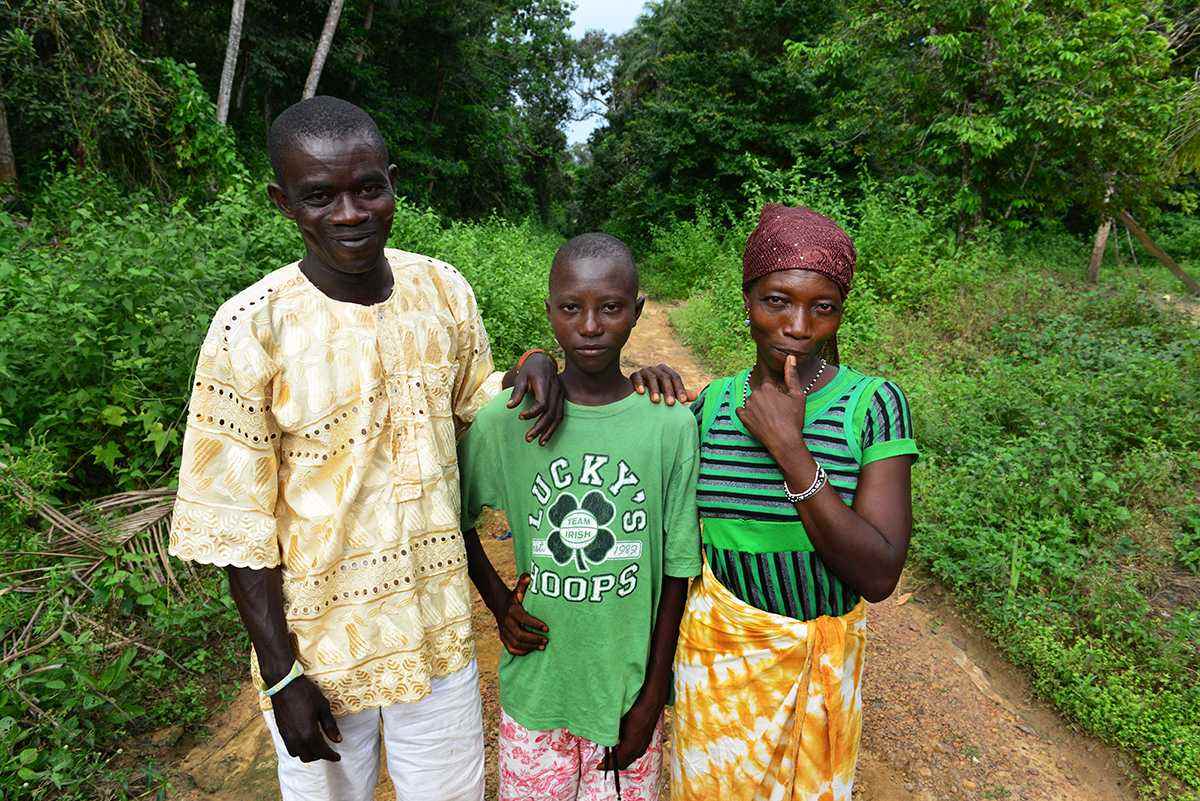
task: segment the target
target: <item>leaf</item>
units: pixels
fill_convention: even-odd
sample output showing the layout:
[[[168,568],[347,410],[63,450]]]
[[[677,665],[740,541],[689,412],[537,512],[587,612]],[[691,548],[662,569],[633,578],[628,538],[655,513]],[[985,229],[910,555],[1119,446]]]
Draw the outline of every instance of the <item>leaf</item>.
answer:
[[[104,407],[100,415],[101,420],[111,426],[116,427],[124,425],[127,421],[127,414],[126,410],[117,406],[109,405]]]
[[[22,765],[29,765],[35,762],[39,755],[38,749],[33,747],[22,750],[19,756],[19,763]]]
[[[123,455],[121,450],[115,442],[110,441],[100,445],[94,446],[90,452],[98,463],[106,467],[112,473],[116,473],[116,463]]]

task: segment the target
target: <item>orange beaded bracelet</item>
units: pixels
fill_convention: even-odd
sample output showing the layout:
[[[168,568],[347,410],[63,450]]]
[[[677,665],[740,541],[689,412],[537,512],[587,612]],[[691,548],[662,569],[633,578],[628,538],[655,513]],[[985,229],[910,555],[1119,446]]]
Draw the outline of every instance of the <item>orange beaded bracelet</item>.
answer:
[[[536,353],[541,353],[546,355],[553,360],[553,358],[548,352],[543,349],[537,348],[533,348],[524,352],[517,361],[516,370],[520,371],[528,357]],[[556,368],[557,364],[555,360]]]

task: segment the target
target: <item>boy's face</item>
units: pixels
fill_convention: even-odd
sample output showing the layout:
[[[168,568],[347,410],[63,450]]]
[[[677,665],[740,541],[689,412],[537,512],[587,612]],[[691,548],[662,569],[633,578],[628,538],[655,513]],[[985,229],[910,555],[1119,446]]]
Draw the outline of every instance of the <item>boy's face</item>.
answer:
[[[607,258],[583,258],[556,265],[551,273],[549,297],[546,302],[547,314],[555,336],[568,361],[582,372],[590,374],[601,373],[619,361],[621,351],[640,315],[644,302],[637,294],[636,274],[632,265]]]
[[[284,154],[278,183],[268,187],[269,194],[282,213],[297,223],[308,250],[330,269],[343,273],[358,274],[368,272],[379,264],[396,209],[392,188],[398,168],[389,165],[377,146],[360,136],[346,139],[304,139]]]

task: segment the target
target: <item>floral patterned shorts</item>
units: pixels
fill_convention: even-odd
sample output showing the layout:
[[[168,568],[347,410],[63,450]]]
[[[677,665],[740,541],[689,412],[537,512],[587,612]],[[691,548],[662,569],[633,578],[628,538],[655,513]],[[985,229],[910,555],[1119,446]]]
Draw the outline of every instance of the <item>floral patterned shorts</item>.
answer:
[[[499,745],[499,801],[616,801],[617,797],[613,773],[596,769],[605,757],[605,747],[575,735],[564,729],[537,731],[528,730],[501,710]],[[662,763],[662,721],[661,717],[646,753],[620,774],[621,801],[657,801]]]

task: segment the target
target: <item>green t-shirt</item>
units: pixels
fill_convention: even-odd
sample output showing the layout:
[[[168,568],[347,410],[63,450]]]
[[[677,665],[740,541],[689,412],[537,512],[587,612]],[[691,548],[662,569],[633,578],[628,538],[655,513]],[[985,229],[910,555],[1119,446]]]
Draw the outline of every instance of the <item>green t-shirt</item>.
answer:
[[[566,403],[565,420],[546,448],[523,440],[529,421],[518,418],[519,409],[506,409],[509,393],[502,393],[480,411],[459,446],[463,529],[472,528],[484,506],[506,511],[510,523],[517,569],[534,577],[523,605],[550,628],[546,650],[515,657],[505,652],[500,661],[500,701],[505,712],[531,731],[562,728],[601,745],[616,745],[621,718],[633,704],[643,684],[663,576],[692,577],[700,572],[700,533],[696,509],[697,425],[686,405],[653,404],[638,393],[602,407]]]

